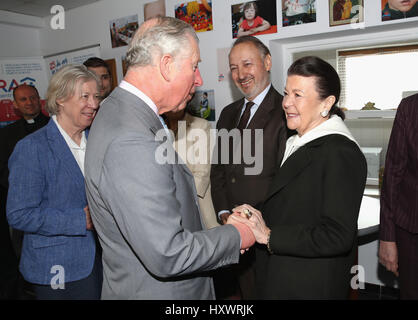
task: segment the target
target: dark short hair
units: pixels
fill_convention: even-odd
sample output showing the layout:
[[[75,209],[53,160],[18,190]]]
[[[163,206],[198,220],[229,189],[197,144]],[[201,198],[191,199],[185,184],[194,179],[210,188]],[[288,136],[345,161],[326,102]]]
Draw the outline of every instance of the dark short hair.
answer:
[[[245,10],[247,10],[252,5],[255,11],[255,16],[259,15],[258,14],[258,7],[255,1],[251,1],[253,2],[248,2],[244,4],[243,9],[243,14],[245,18]]]
[[[236,46],[243,43],[252,43],[259,51],[263,59],[268,55],[271,55],[269,50],[267,46],[265,46],[263,42],[262,42],[257,38],[253,36],[250,36],[246,35],[248,36],[243,36],[237,39],[234,43],[231,49],[231,50]]]
[[[17,90],[21,88],[26,86],[27,87],[33,88],[36,92],[39,98],[39,93],[36,87],[32,85],[24,84],[20,84],[22,85],[19,85],[13,89],[13,99],[16,100],[16,98],[15,94]]]
[[[337,72],[329,63],[316,56],[306,56],[295,61],[289,68],[287,74],[288,76],[295,75],[306,77],[316,77],[316,88],[320,98],[325,99],[330,96],[335,96],[336,100],[329,113],[331,115],[335,114],[339,116],[344,120],[345,116],[344,112],[336,105],[339,101],[341,90],[341,83]]]
[[[90,57],[90,58],[86,60],[83,64],[88,68],[90,68],[105,67],[107,70],[109,75],[111,76],[110,68],[109,67],[103,59],[96,57]]]

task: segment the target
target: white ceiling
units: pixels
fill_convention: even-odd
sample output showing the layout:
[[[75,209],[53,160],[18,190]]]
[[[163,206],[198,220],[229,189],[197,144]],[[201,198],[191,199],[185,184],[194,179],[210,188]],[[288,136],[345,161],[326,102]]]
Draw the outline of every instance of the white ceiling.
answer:
[[[13,12],[31,16],[44,17],[51,15],[51,10],[52,6],[57,5],[62,5],[66,11],[67,10],[86,5],[101,0],[0,0],[0,10]]]

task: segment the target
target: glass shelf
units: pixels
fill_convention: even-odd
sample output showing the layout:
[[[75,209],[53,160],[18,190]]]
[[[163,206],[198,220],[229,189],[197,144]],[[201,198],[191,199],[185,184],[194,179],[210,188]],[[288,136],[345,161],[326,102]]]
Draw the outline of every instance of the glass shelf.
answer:
[[[346,119],[349,120],[371,120],[375,119],[380,120],[392,120],[395,118],[396,112],[398,110],[347,110],[349,111],[345,111]]]

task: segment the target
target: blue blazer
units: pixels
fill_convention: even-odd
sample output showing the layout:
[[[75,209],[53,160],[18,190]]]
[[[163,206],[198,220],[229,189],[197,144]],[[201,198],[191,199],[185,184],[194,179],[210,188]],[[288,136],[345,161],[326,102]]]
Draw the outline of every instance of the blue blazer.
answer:
[[[16,229],[24,231],[24,235],[20,265],[20,270],[25,279],[31,283],[49,285],[58,277],[53,278],[57,273],[56,265],[60,270],[64,270],[64,281],[69,282],[86,278],[92,271],[95,255],[95,232],[86,230],[86,216],[83,209],[87,204],[83,175],[74,157],[52,118],[46,126],[21,140],[17,144],[9,160],[9,189],[7,203],[7,216],[10,226]]]

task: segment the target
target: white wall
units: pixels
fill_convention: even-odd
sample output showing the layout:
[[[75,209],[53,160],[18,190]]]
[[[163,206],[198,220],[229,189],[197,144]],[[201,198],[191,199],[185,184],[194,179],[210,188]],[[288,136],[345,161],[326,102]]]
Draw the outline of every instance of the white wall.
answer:
[[[0,23],[0,58],[21,57],[38,57],[42,55],[40,43],[40,33],[39,29],[31,27],[27,27],[15,25]]]
[[[70,10],[65,12],[65,29],[61,30],[54,30],[49,27],[49,17],[45,19],[47,27],[43,29],[40,36],[40,40],[44,55],[50,55],[93,45],[100,44],[101,58],[106,59],[116,58],[116,63],[119,83],[122,78],[122,66],[121,57],[125,55],[127,46],[112,48],[111,44],[110,35],[109,21],[115,19],[138,14],[138,20],[140,24],[143,20],[143,4],[151,1],[139,0],[122,0],[118,1],[110,0],[103,0],[88,5]]]

